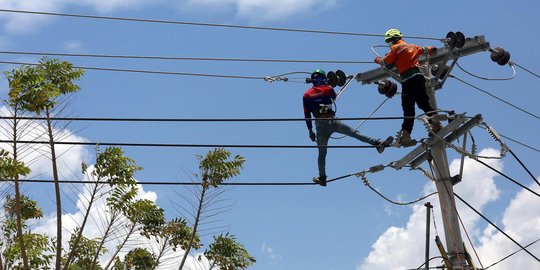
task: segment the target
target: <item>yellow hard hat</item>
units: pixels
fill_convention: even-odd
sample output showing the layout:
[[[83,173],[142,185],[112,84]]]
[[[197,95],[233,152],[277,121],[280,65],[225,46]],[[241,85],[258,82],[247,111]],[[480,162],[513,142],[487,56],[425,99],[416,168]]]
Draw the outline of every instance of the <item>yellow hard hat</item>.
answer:
[[[385,42],[388,42],[395,37],[402,38],[403,36],[399,30],[397,29],[389,29],[385,34]]]

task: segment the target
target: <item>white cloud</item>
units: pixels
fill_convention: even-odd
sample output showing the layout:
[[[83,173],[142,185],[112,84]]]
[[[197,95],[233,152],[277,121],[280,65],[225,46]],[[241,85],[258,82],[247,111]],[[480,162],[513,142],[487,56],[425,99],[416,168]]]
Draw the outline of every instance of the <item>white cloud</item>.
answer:
[[[275,21],[302,16],[317,14],[335,6],[337,2],[336,0],[260,0],[256,1],[248,0],[188,0],[183,9],[202,8],[219,11],[224,9],[233,10],[238,18],[245,19],[256,22],[269,21]]]
[[[515,197],[505,211],[502,220],[502,226],[497,225],[519,243],[524,246],[537,240],[540,238],[540,212],[537,208],[540,198],[526,190],[521,190]],[[498,261],[513,252],[520,248],[505,236],[494,228],[490,226],[484,230],[484,233],[480,239],[481,245],[478,250],[484,266],[486,267]],[[519,253],[498,264],[496,269],[532,269],[531,264],[540,267],[540,263],[535,260],[528,254],[524,251],[520,251]],[[540,243],[536,243],[526,249],[537,257],[540,257]],[[529,188],[539,193],[540,187],[534,182]]]
[[[392,226],[382,234],[373,245],[371,251],[358,267],[359,270],[387,269],[400,269],[416,267],[423,263],[424,253],[426,207],[423,202],[412,206],[413,211],[405,227]],[[494,181],[495,173],[489,169],[472,160],[465,159],[463,181],[455,186],[455,192],[481,212],[486,204],[497,199],[499,192]],[[479,235],[478,222],[480,217],[458,203],[458,210],[468,231],[474,235]],[[439,200],[432,196],[430,200],[434,208],[435,216],[442,242],[445,243],[444,230],[439,208]],[[459,172],[460,160],[454,160],[449,167],[454,175]],[[498,160],[487,160],[489,165],[497,169],[502,168],[502,162]],[[498,156],[498,151],[491,149],[482,150],[481,155]],[[433,183],[429,183],[425,186],[424,193],[428,194],[435,190]],[[429,253],[434,256],[439,254],[433,242]],[[434,229],[432,224],[431,229],[432,239],[434,236]],[[462,232],[463,239],[466,243],[466,236]]]
[[[276,253],[273,248],[269,246],[264,242],[262,245],[261,250],[261,251],[269,257],[271,262],[272,263],[274,264],[280,261],[283,257],[282,255]]]
[[[72,53],[85,53],[86,51],[84,48],[82,43],[77,41],[69,41],[65,43],[65,51]]]
[[[50,178],[52,175],[49,146],[44,144],[19,144],[19,157],[31,170],[31,174],[27,177],[32,178]],[[80,145],[55,145],[55,149],[57,158],[58,171],[64,173],[59,175],[61,179],[72,179],[80,170],[80,166],[83,161],[88,155],[86,148]],[[18,123],[19,131],[19,141],[48,141],[45,124],[41,121],[31,121],[23,120]],[[85,138],[76,135],[68,129],[55,129],[52,129],[58,142],[62,141],[85,142]],[[13,135],[8,134],[10,122],[2,121],[0,124],[0,129],[5,131],[0,134],[1,140],[6,140]],[[5,143],[1,143],[0,147],[11,152],[12,147]],[[5,115],[11,115],[5,107],[0,107],[0,114]],[[24,132],[20,130],[24,128]]]

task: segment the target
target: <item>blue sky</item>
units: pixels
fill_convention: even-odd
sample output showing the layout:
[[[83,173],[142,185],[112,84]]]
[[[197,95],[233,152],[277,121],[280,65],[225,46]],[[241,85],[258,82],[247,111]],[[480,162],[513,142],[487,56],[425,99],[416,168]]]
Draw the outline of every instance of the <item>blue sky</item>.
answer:
[[[405,269],[418,267],[424,259],[425,216],[424,201],[412,206],[392,206],[364,186],[360,179],[351,177],[326,186],[233,187],[223,196],[235,205],[221,216],[220,224],[236,235],[258,262],[250,269]],[[443,38],[448,31],[461,31],[467,36],[484,35],[493,47],[502,47],[511,52],[513,62],[540,73],[536,17],[540,4],[536,1],[491,1],[487,4],[468,1],[455,1],[451,3],[392,1],[291,0],[153,1],[146,0],[72,1],[7,0],[0,3],[1,9],[11,9],[153,19],[381,34],[389,28],[399,28],[404,35]],[[348,36],[82,19],[0,12],[0,50],[7,51],[199,57],[371,61],[375,56],[369,47],[384,43],[380,37]],[[304,75],[290,75],[291,82],[143,74],[87,70],[80,82],[81,89],[69,111],[72,116],[91,117],[163,118],[303,118],[301,96],[310,85],[293,81],[304,80]],[[224,123],[129,123],[73,122],[65,132],[76,134],[69,141],[156,143],[311,145],[304,122]],[[526,192],[474,161],[466,161],[464,180],[456,186],[456,191],[523,245],[540,238],[539,198]],[[348,75],[376,68],[376,64],[267,63],[135,60],[62,57],[78,66],[84,66],[262,77],[296,71],[309,72],[317,67],[327,70],[343,69]],[[481,112],[486,123],[502,134],[538,149],[537,135],[540,131],[538,120],[454,79],[448,79],[443,89],[436,92],[439,108],[473,116]],[[247,158],[245,169],[235,182],[308,182],[317,174],[315,149],[228,149]],[[194,155],[207,153],[205,148],[126,148],[124,152],[145,169],[136,176],[141,181],[189,181],[187,173],[196,171],[197,161]],[[487,81],[474,78],[455,68],[454,75],[538,116],[538,78],[518,68],[516,78],[508,81]],[[388,169],[380,173],[368,175],[370,183],[389,198],[408,202],[434,190],[433,184],[418,171]],[[408,153],[408,149],[391,148],[380,155],[373,149],[330,149],[327,159],[328,177],[340,176],[397,160]],[[485,267],[518,249],[515,245],[495,231],[463,204],[457,206]],[[354,82],[338,100],[338,117],[366,117],[385,99],[373,86]],[[486,77],[499,78],[512,76],[512,69],[494,64],[486,51],[460,59],[459,63],[470,72]],[[157,200],[169,217],[180,215],[173,205],[187,189],[144,185],[145,195]],[[92,164],[93,147],[74,147],[64,154],[62,176],[68,179],[77,178],[81,160]],[[539,188],[511,155],[499,160],[489,160],[490,164],[535,190]],[[399,131],[400,121],[368,121],[359,130],[371,136],[384,138]],[[53,217],[53,186],[27,184],[27,192]],[[538,178],[539,153],[507,140],[508,145]],[[498,145],[479,127],[472,131],[482,153],[498,156]],[[491,269],[506,269],[540,265],[537,261],[522,252]],[[401,116],[399,96],[387,102],[374,116]],[[40,57],[1,54],[1,61],[36,62]],[[42,158],[32,166],[36,176],[45,177],[51,173]],[[448,155],[453,173],[459,171],[458,154],[449,148]],[[406,39],[412,43],[441,47],[443,43],[433,40]],[[437,199],[433,197],[428,200],[435,205],[439,234],[443,235]],[[352,138],[330,141],[331,145],[358,145]],[[417,121],[413,135],[416,139],[426,137],[425,131]],[[2,77],[0,95],[7,97],[7,81]],[[77,206],[65,205],[66,214],[77,215]],[[540,256],[539,244],[529,247],[531,252]],[[66,188],[67,195],[78,196],[76,189]],[[1,65],[3,71],[11,70],[14,65]],[[46,220],[38,228],[47,232]],[[430,255],[435,256],[439,253],[433,248]]]

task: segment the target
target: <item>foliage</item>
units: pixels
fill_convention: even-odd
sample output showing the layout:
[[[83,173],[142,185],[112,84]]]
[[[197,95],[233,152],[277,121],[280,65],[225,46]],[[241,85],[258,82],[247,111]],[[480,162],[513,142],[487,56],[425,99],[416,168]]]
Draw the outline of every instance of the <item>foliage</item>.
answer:
[[[11,106],[32,112],[39,113],[43,111],[52,109],[56,104],[59,96],[78,91],[80,87],[73,83],[85,73],[80,69],[74,69],[72,64],[66,61],[61,61],[57,59],[49,59],[45,57],[40,60],[38,65],[34,66],[24,66],[9,72],[4,72],[9,82],[9,86],[10,90],[9,94]]]
[[[242,156],[236,155],[233,160],[228,161],[227,159],[231,156],[230,152],[222,148],[217,148],[208,152],[206,156],[197,155],[199,162],[199,168],[201,172],[202,182],[203,187],[207,188],[209,185],[216,188],[224,181],[239,174],[244,164],[245,160]]]
[[[93,258],[97,251],[100,255],[106,254],[107,249],[99,246],[99,240],[89,239],[83,236],[78,240],[77,247],[77,252],[75,253],[71,263],[68,268],[70,270],[89,269],[93,267],[93,269],[103,269],[97,263],[93,263]],[[76,242],[77,233],[73,233],[69,241],[69,247],[73,248],[75,240]]]
[[[140,234],[148,238],[153,235],[159,235],[165,222],[164,211],[163,209],[159,207],[153,202],[149,200],[144,199],[136,201],[129,206],[126,213],[127,218],[134,224],[137,224],[141,225]]]
[[[246,269],[250,266],[256,262],[255,258],[250,256],[242,244],[238,243],[233,235],[226,234],[224,235],[222,234],[218,236],[214,236],[214,243],[210,244],[208,248],[204,253],[205,257],[212,263],[210,264],[219,266],[219,269],[226,270],[231,270]]]
[[[125,156],[121,148],[117,147],[108,147],[105,151],[99,154],[96,161],[94,175],[98,177],[98,179],[106,179],[111,187],[118,184],[123,185],[136,185],[136,182],[134,178],[134,173],[137,171],[142,170],[142,167],[137,166],[134,160]],[[83,165],[83,171],[84,169],[85,165]]]
[[[112,269],[115,270],[148,270],[152,269],[156,262],[156,256],[150,252],[146,249],[142,248],[135,248],[127,253],[122,263],[117,257],[114,265]]]
[[[0,247],[4,248],[0,256],[4,258],[6,269],[23,269],[23,263],[21,259],[21,254],[15,218],[15,199],[7,196],[3,206],[6,218],[2,222],[2,241],[0,241]],[[37,234],[25,231],[22,238],[25,244],[26,252],[29,262],[30,269],[50,269],[49,266],[53,257],[52,252],[54,250],[53,245],[49,238],[45,235]],[[23,226],[24,229],[26,226],[25,221],[32,219],[38,219],[42,217],[43,213],[36,201],[32,200],[24,194],[20,197]]]
[[[17,161],[10,157],[10,153],[4,149],[0,149],[0,179],[13,179],[20,175],[28,175],[30,172],[30,168],[26,167],[24,163],[20,161]]]
[[[168,239],[168,243],[172,248],[174,252],[179,247],[184,250],[186,250],[189,244],[190,238],[192,234],[192,228],[187,225],[187,221],[182,218],[175,218],[168,222],[164,227],[162,232],[163,238]],[[193,248],[197,249],[201,248],[200,238],[197,233],[192,244]]]

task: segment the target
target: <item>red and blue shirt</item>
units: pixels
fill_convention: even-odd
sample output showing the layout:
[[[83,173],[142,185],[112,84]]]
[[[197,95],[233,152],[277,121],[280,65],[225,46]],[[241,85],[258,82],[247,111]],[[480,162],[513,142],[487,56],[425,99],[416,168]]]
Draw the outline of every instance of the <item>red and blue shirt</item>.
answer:
[[[303,96],[303,101],[304,115],[306,119],[311,118],[312,113],[316,119],[322,112],[329,114],[334,115],[335,113],[331,108],[333,101],[336,97],[336,94],[334,90],[330,85],[326,84],[317,85],[307,90]],[[308,129],[312,129],[312,120],[306,120],[306,124]],[[320,110],[323,109],[323,111]]]

